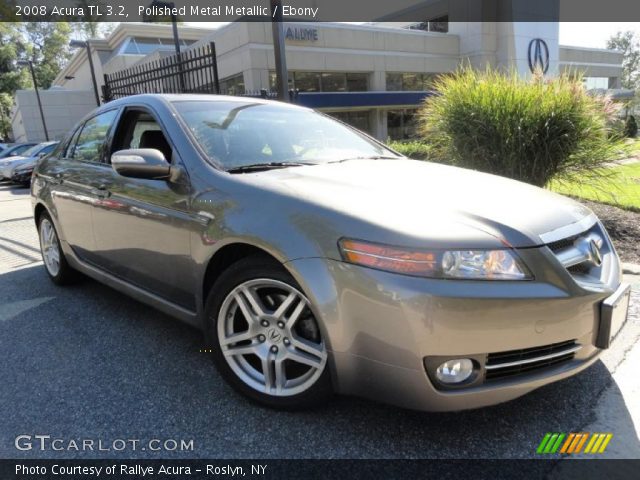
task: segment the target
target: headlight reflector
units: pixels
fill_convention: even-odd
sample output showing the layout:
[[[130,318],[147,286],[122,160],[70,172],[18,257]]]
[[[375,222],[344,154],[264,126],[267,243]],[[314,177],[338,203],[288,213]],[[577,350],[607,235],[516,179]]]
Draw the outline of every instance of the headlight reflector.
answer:
[[[532,278],[527,269],[512,251],[507,249],[495,250],[438,250],[424,251],[371,243],[358,240],[341,239],[338,244],[344,260],[351,263],[401,274],[434,278],[441,278],[479,280],[527,280]]]
[[[442,267],[444,276],[449,278],[507,280],[519,280],[528,278],[527,274],[519,264],[517,259],[508,250],[498,250],[482,251],[475,250],[471,251],[449,251],[445,252],[442,258]]]

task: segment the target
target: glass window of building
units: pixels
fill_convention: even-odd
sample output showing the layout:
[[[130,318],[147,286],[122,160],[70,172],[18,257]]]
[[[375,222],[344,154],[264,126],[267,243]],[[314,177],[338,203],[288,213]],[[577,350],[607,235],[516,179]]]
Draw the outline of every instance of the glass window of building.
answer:
[[[368,82],[368,74],[364,73],[347,73],[346,75],[347,91],[353,92],[360,91],[369,91]]]
[[[414,138],[417,136],[417,109],[401,109],[399,110],[389,110],[387,113],[387,136],[393,140],[402,140]]]
[[[584,85],[587,90],[594,89],[609,89],[609,77],[584,77],[583,80]]]
[[[387,91],[422,91],[431,89],[435,80],[439,74],[431,73],[386,73],[386,87]]]
[[[320,82],[321,75],[317,72],[294,72],[294,88],[302,92],[317,92],[321,91]]]
[[[322,91],[329,92],[342,92],[346,91],[347,87],[346,74],[342,73],[321,73],[321,87]]]
[[[147,38],[137,37],[133,37],[128,39],[120,53],[127,54],[148,54],[158,50],[170,51],[175,49],[175,44],[173,39]],[[193,43],[193,41],[180,39],[180,43],[182,47],[187,47]]]
[[[367,110],[364,111],[357,111],[335,112],[328,112],[328,116],[329,115],[366,133],[371,134],[370,115],[371,111]]]
[[[447,33],[448,31],[448,15],[443,15],[445,16],[436,17],[426,21],[422,22],[415,23],[408,26],[407,28],[413,30],[419,30],[432,32]]]
[[[245,87],[243,74],[239,74],[226,78],[220,81],[220,90],[222,94],[231,95],[241,95],[245,93]]]
[[[369,77],[368,73],[336,72],[306,72],[297,71],[293,72],[289,72],[289,88],[298,90],[301,92],[343,92],[368,91]],[[269,88],[273,90],[276,88],[276,77],[275,72],[270,72],[270,81]]]

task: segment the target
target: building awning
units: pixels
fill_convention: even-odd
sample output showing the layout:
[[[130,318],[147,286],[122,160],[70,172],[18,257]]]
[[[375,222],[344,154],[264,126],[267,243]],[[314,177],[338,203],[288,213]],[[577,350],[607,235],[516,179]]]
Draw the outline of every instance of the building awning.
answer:
[[[316,109],[367,107],[383,107],[404,106],[413,105],[418,106],[428,97],[433,95],[433,92],[427,91],[369,91],[365,92],[301,92],[293,99],[293,103]]]

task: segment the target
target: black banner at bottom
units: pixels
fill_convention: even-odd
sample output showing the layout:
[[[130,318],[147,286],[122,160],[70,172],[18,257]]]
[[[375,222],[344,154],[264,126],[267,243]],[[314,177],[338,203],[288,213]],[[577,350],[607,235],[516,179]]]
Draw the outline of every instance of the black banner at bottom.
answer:
[[[536,460],[485,460],[481,459],[449,460],[288,460],[249,459],[146,460],[141,459],[85,460],[31,460],[0,460],[0,480],[23,479],[39,480],[44,479],[68,480],[83,479],[207,479],[224,477],[233,478],[280,479],[294,478],[299,479],[403,479],[423,478],[446,479],[505,479],[510,478],[597,479],[610,480],[636,478],[640,468],[640,460],[607,460],[603,459],[575,460],[544,459]]]

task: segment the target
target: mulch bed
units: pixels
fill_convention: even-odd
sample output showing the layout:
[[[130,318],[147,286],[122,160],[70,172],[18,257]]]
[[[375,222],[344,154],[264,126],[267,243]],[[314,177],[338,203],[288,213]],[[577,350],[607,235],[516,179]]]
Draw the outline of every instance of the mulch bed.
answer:
[[[640,264],[640,213],[630,211],[599,203],[583,200],[579,201],[590,208],[600,219],[607,230],[622,261],[636,264]]]

